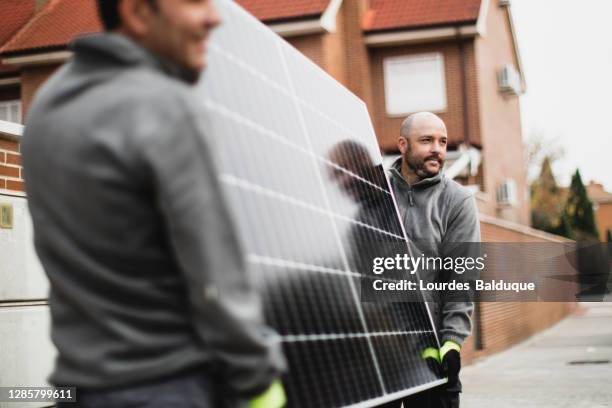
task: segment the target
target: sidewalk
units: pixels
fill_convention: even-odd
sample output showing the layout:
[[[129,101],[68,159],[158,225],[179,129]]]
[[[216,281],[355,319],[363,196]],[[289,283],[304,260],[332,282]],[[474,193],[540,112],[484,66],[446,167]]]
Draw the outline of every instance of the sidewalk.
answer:
[[[533,337],[515,347],[480,361],[463,369],[461,375],[464,390],[461,401],[462,408],[557,408],[561,407],[582,408],[612,407],[612,303],[583,303],[579,311],[548,330]]]

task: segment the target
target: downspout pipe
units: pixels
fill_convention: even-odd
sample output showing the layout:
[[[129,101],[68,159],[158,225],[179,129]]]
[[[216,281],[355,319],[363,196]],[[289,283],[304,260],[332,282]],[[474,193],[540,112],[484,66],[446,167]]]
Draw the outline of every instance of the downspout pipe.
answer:
[[[460,77],[462,98],[463,110],[463,126],[464,140],[463,140],[465,147],[470,147],[470,129],[469,124],[470,110],[468,94],[467,73],[467,60],[465,48],[465,39],[461,37],[460,30],[460,25],[455,27],[456,32],[458,49],[459,49],[460,63]]]

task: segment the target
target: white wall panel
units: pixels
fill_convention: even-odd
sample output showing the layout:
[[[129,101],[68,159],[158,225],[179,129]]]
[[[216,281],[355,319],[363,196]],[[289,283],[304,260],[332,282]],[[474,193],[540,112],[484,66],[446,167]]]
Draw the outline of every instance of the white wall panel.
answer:
[[[42,268],[34,250],[33,241],[32,223],[25,198],[4,195],[0,195],[0,203],[4,204],[8,203],[13,205],[13,217],[14,221],[12,229],[0,229],[0,301],[15,300],[42,299],[47,298],[48,284]]]
[[[47,306],[27,306],[9,307],[5,306],[0,308],[0,387],[23,387],[28,386],[35,387],[48,386],[47,379],[52,369],[56,352],[49,335],[50,321],[49,310]],[[49,406],[49,403],[33,403],[23,404],[0,402],[0,408],[35,407]]]

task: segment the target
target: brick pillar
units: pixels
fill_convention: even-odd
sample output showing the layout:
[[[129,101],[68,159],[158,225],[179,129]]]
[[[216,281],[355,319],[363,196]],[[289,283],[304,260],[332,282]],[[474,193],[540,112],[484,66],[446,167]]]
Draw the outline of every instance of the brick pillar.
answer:
[[[343,23],[341,27],[343,31],[345,48],[346,86],[359,97],[364,100],[368,107],[371,117],[373,114],[373,104],[369,54],[364,38],[362,27],[362,22],[368,7],[367,0],[345,0],[340,11]]]

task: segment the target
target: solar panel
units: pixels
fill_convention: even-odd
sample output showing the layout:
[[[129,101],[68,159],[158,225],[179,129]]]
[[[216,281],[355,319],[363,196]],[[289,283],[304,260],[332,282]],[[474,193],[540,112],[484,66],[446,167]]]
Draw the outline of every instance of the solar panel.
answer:
[[[265,319],[279,334],[290,369],[284,379],[291,407],[374,406],[443,383],[437,371],[419,358],[421,349],[438,344],[426,303],[362,303],[360,297],[361,271],[368,263],[368,254],[391,243],[406,245],[405,236],[391,192],[382,168],[382,159],[365,104],[313,63],[233,2],[218,1],[224,24],[216,31],[209,46],[209,67],[197,91],[210,132],[208,136],[216,153],[221,181],[247,254],[247,260],[263,299]]]

